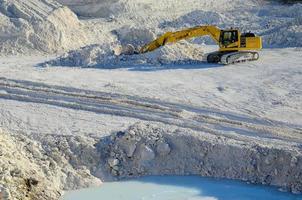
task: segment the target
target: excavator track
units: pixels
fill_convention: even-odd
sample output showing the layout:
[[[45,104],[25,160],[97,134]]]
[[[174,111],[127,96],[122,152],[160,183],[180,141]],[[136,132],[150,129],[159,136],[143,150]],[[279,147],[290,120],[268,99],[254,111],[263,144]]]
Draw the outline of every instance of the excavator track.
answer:
[[[259,59],[259,55],[257,52],[251,51],[244,51],[240,52],[236,51],[237,52],[216,52],[210,53],[207,57],[208,64],[209,63],[220,63],[225,65],[237,63],[242,62],[250,61],[254,61]]]
[[[225,54],[221,57],[220,62],[221,64],[225,64],[225,65],[237,63],[242,62],[250,61],[254,61],[259,59],[259,54],[257,52],[249,51],[245,51],[241,52],[236,52]]]

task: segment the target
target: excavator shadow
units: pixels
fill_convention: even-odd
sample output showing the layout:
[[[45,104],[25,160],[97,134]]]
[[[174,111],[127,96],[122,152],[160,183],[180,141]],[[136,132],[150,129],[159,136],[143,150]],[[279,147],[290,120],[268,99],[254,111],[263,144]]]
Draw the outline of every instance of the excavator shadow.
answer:
[[[98,64],[91,66],[78,66],[70,64],[71,65],[57,64],[52,64],[54,63],[49,64],[49,62],[45,62],[36,64],[35,67],[42,68],[47,67],[45,66],[60,67],[66,67],[87,68],[91,68],[103,70],[123,69],[127,69],[129,71],[156,71],[167,70],[184,69],[188,70],[193,69],[205,69],[223,67],[226,65],[215,63],[207,63],[206,61],[194,60],[182,60],[180,61],[176,61],[172,63],[167,63],[145,64],[139,64],[135,63],[131,64],[122,64],[124,63],[118,64]]]
[[[187,70],[194,69],[205,69],[222,67],[225,65],[220,64],[216,64],[204,62],[188,61],[186,61],[182,63],[169,64],[153,65],[140,65],[125,67],[130,71],[153,71],[170,70],[174,70],[183,69]],[[191,63],[193,64],[190,64]]]

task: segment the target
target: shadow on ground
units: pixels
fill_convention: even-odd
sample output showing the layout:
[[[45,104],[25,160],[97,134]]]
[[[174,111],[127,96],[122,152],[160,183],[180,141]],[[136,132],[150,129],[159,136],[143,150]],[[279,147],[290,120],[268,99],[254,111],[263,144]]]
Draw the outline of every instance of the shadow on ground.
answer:
[[[182,60],[184,61],[166,64],[165,63],[161,64],[135,64],[131,65],[122,63],[120,64],[109,63],[105,65],[101,64],[92,65],[88,66],[82,65],[84,66],[74,65],[64,64],[60,65],[56,64],[50,64],[47,60],[47,62],[39,63],[35,66],[39,68],[50,67],[61,67],[82,68],[86,68],[91,69],[91,68],[103,70],[122,69],[126,69],[130,71],[155,71],[170,70],[185,69],[189,70],[190,69],[206,69],[222,67],[225,65],[220,64],[216,64],[208,63],[204,61],[188,60]]]
[[[125,67],[130,71],[156,71],[167,70],[184,69],[188,69],[186,70],[193,69],[205,69],[223,67],[223,65],[219,64],[211,64],[204,62],[199,62],[201,63],[191,64],[168,64],[149,66],[133,66]]]

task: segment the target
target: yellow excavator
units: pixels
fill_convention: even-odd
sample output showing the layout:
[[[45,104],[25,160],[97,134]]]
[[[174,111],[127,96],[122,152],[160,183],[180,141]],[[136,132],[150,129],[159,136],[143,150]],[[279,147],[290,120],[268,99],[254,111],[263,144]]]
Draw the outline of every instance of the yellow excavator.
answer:
[[[160,36],[156,39],[143,47],[139,48],[132,47],[131,52],[135,54],[141,54],[153,51],[167,44],[171,43],[175,43],[181,40],[204,36],[209,35],[219,46],[219,50],[215,52],[209,53],[207,56],[207,62],[211,63],[215,63],[230,64],[239,62],[248,61],[258,60],[259,56],[260,55],[256,52],[262,48],[262,41],[260,36],[257,36],[253,33],[242,33],[237,29],[232,29],[222,30],[215,26],[209,25],[204,26],[199,26],[182,30],[175,32],[168,32]]]

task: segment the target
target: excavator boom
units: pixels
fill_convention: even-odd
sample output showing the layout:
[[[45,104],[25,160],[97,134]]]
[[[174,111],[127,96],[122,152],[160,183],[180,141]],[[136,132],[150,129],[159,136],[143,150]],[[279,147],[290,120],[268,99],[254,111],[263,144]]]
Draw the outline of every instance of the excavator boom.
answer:
[[[187,39],[204,36],[207,35],[211,36],[214,41],[219,45],[219,41],[221,30],[214,26],[198,26],[196,27],[190,28],[175,32],[168,32],[160,36],[156,39],[148,44],[142,47],[139,51],[139,53],[146,53],[152,51],[165,45],[171,43],[175,43],[181,40]]]

